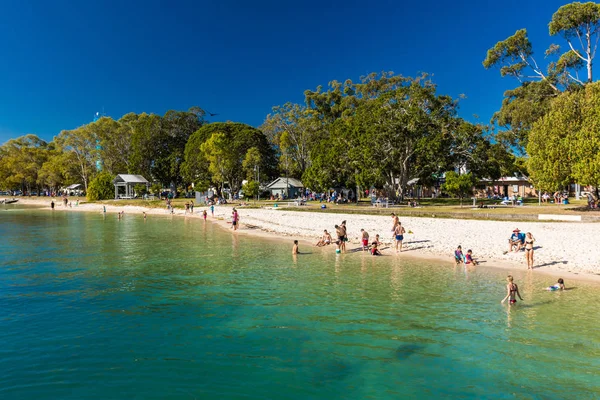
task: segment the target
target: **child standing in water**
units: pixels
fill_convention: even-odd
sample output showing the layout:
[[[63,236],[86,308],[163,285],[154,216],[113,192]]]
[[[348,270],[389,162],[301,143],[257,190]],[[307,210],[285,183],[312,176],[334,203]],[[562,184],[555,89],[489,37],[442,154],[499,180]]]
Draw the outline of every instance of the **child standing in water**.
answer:
[[[294,240],[294,246],[293,244],[292,254],[294,255],[299,254],[299,251],[298,240]]]
[[[205,222],[207,218],[207,211],[205,210],[203,210],[203,216]]]
[[[363,229],[361,229],[362,237],[362,243],[363,251],[368,250],[369,248],[369,234]]]
[[[211,215],[214,219],[214,205],[211,205],[210,209],[211,211]]]
[[[508,275],[507,280],[507,294],[503,300],[500,302],[503,303],[508,299],[509,299],[509,304],[513,304],[517,303],[516,296],[518,296],[522,302],[523,300],[520,294],[517,284],[513,282],[513,278],[512,275]]]

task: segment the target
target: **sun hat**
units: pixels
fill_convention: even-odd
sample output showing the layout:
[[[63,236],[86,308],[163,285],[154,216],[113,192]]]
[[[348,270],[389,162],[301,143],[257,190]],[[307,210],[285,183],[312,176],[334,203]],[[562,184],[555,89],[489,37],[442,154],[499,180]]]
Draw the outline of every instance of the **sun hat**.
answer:
[[[521,231],[517,228],[512,231],[514,232],[519,232]]]

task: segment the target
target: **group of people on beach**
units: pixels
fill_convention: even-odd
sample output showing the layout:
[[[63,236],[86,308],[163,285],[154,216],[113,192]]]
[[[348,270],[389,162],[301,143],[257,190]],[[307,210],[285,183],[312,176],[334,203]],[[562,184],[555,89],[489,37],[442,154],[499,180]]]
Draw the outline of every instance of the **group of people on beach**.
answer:
[[[314,246],[321,247],[336,243],[336,253],[341,253],[346,251],[346,243],[348,240],[346,220],[345,220],[339,225],[334,226],[336,233],[337,240],[334,241],[330,233],[325,228],[323,235]],[[369,251],[371,255],[377,256],[382,254],[380,249],[381,243],[379,234],[375,235],[375,239],[370,242],[370,235],[365,229],[361,229],[361,247],[363,251]],[[402,245],[406,231],[399,220],[398,216],[393,213],[391,213],[393,224],[391,229],[396,251],[397,253],[402,251]]]

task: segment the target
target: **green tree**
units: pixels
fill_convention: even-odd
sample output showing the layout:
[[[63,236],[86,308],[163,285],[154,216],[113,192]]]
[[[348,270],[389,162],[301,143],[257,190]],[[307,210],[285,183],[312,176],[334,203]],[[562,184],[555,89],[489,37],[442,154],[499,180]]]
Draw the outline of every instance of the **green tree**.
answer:
[[[460,175],[453,171],[448,171],[445,175],[445,182],[442,186],[442,190],[454,197],[458,197],[462,208],[462,199],[472,195],[473,191],[473,187],[476,181],[471,173],[464,174]]]
[[[552,17],[549,26],[549,35],[561,35],[568,44],[568,50],[562,53],[560,45],[552,44],[545,54],[548,61],[546,68],[538,63],[534,57],[534,51],[525,29],[518,30],[514,35],[498,43],[488,51],[483,64],[485,68],[500,67],[501,76],[510,76],[519,80],[521,86],[513,90],[506,91],[501,108],[493,117],[491,122],[498,125],[503,129],[497,137],[521,152],[527,147],[528,134],[535,122],[548,112],[551,100],[565,90],[572,90],[579,86],[592,82],[593,74],[592,68],[600,26],[600,5],[592,2],[584,3],[576,2],[560,7]],[[584,67],[587,72],[587,79],[580,78],[578,73]]]
[[[530,156],[527,164],[531,179],[536,186],[544,190],[557,190],[572,182],[599,187],[600,183],[600,127],[599,121],[600,115],[600,83],[587,84],[583,90],[563,93],[553,101],[549,113],[534,124],[527,149]]]
[[[212,134],[210,138],[200,146],[200,151],[205,159],[208,161],[208,168],[214,182],[218,185],[218,192],[222,195],[225,182],[230,184],[234,180],[235,170],[235,155],[232,149],[232,145],[224,133],[217,132]]]
[[[39,183],[39,173],[42,166],[48,157],[48,143],[41,139],[35,135],[30,134],[15,139],[11,139],[0,147],[0,181],[5,187],[13,189],[17,188],[21,188],[29,192]]]
[[[267,136],[273,145],[279,148],[281,152],[281,156],[286,157],[289,163],[288,169],[293,176],[300,177],[310,165],[311,160],[310,155],[311,148],[319,136],[320,132],[315,121],[314,112],[310,110],[305,106],[289,103],[287,103],[282,106],[273,107],[273,113],[269,114],[261,127],[261,129]],[[285,156],[283,153],[282,146],[285,146]]]
[[[90,201],[106,200],[114,198],[115,192],[113,181],[115,177],[108,172],[104,171],[97,174],[95,178],[91,181],[89,187],[87,191],[87,200]]]
[[[83,126],[73,130],[64,130],[54,140],[58,148],[62,151],[71,153],[77,166],[78,173],[78,177],[83,184],[87,193],[89,181],[96,172],[96,162],[98,155],[96,144],[97,137],[88,126]]]
[[[251,199],[251,198],[255,197],[259,194],[260,186],[258,182],[254,180],[252,180],[243,185],[242,189],[246,197]]]
[[[596,51],[598,40],[598,35],[600,28],[600,5],[593,2],[582,3],[575,2],[561,7],[555,12],[549,25],[549,31],[551,35],[560,35],[567,41],[570,50],[563,56],[565,60],[570,59],[577,67],[582,65],[576,62],[580,60],[585,63],[587,75],[587,82],[591,84],[593,76],[592,66]],[[578,78],[571,76],[571,78],[579,83],[582,83]],[[579,48],[575,47],[579,44]]]
[[[245,157],[242,162],[242,167],[246,174],[246,178],[248,181],[252,180],[257,172],[257,168],[259,168],[261,164],[262,158],[260,151],[257,147],[253,147],[247,150]]]
[[[228,122],[206,124],[192,135],[185,148],[185,159],[181,169],[187,182],[195,182],[197,187],[204,186],[211,181],[221,188],[223,183],[227,181],[234,192],[240,190],[242,180],[246,177],[248,170],[244,169],[243,162],[248,156],[249,149],[256,148],[260,154],[260,164],[261,178],[269,179],[275,176],[277,163],[274,151],[266,137],[261,131],[246,124]],[[202,150],[202,147],[214,134],[221,134],[217,138],[213,138],[212,142]],[[216,157],[222,158],[228,164],[220,166],[216,164]],[[211,150],[215,150],[216,154],[211,154]],[[256,151],[252,150],[251,154]]]

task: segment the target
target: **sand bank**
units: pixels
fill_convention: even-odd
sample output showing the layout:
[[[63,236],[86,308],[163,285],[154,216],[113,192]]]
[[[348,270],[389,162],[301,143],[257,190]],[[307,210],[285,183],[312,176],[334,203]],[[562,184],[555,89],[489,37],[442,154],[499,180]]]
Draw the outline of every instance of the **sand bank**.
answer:
[[[397,257],[409,257],[430,258],[452,263],[452,254],[457,245],[462,245],[463,250],[472,249],[474,256],[486,266],[496,266],[508,269],[526,269],[524,252],[508,253],[508,239],[513,229],[518,228],[523,232],[531,232],[535,238],[535,270],[565,277],[575,275],[581,278],[600,280],[600,251],[595,240],[600,232],[600,224],[588,223],[515,222],[402,217],[401,221],[407,232],[404,243],[404,251]],[[335,237],[334,225],[346,219],[348,228],[349,248],[357,247],[360,242],[361,228],[366,230],[372,239],[378,233],[382,242],[392,245],[392,220],[390,216],[382,216],[312,212],[296,212],[283,209],[247,209],[239,207],[241,227],[239,233],[255,234],[303,240],[305,245],[315,243],[326,228]],[[149,215],[168,215],[167,209],[106,205],[107,214],[124,211],[126,215],[145,212]],[[67,209],[57,200],[56,210],[102,212],[104,205],[84,203]],[[215,220],[208,218],[225,226],[231,215],[232,205],[215,206]],[[49,206],[49,199],[22,199],[19,203]],[[195,207],[193,218],[201,218],[201,213],[207,207]],[[175,215],[185,216],[184,210],[175,210]],[[393,254],[393,250],[389,249],[384,253]],[[333,252],[335,246],[329,246]]]

